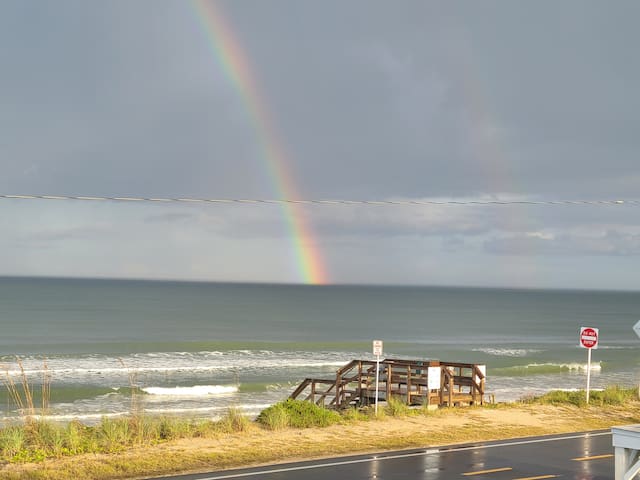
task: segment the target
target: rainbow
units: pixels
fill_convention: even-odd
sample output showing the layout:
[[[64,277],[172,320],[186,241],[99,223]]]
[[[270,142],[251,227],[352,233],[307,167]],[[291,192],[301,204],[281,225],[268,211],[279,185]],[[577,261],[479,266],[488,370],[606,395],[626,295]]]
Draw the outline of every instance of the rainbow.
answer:
[[[228,80],[234,87],[242,101],[253,125],[258,141],[262,148],[267,172],[279,198],[290,200],[300,199],[290,167],[290,160],[283,142],[278,133],[264,97],[261,93],[256,77],[251,68],[248,57],[216,2],[204,0],[192,0],[192,4],[198,20],[207,38],[207,42],[214,57]],[[317,245],[312,227],[298,203],[285,203],[282,208],[286,223],[291,234],[295,262],[302,282],[312,284],[327,284],[329,281],[320,250]]]

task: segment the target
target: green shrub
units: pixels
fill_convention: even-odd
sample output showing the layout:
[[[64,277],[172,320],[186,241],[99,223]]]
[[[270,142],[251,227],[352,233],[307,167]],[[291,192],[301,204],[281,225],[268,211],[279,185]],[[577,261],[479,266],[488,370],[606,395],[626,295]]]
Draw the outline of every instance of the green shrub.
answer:
[[[289,426],[296,428],[323,427],[341,422],[341,417],[337,412],[322,407],[310,402],[299,400],[288,399],[272,406],[259,414],[257,422],[268,427],[269,418],[278,415],[284,416],[284,413],[272,413],[274,410],[283,409],[288,419]]]
[[[281,402],[262,411],[257,420],[260,423],[270,430],[280,430],[286,428],[290,425],[290,420],[288,411]]]

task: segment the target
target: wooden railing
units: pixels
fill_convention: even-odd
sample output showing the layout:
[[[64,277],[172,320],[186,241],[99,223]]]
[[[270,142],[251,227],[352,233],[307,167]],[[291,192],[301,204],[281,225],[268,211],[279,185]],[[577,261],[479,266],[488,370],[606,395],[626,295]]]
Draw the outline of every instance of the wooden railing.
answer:
[[[443,364],[441,381],[440,396],[440,404],[451,406],[458,404],[480,405],[484,403],[485,383],[485,374],[481,366],[472,364],[452,363]]]
[[[386,359],[380,362],[378,393],[378,399],[383,401],[393,397],[403,398],[408,405],[435,405],[440,406],[467,405],[479,405],[484,403],[486,376],[482,365],[422,360]],[[376,362],[369,360],[353,360],[336,371],[335,379],[306,379],[295,389],[290,398],[300,398],[323,406],[335,408],[345,408],[349,406],[362,406],[374,403],[376,395],[375,382]],[[429,373],[437,376],[429,380]]]

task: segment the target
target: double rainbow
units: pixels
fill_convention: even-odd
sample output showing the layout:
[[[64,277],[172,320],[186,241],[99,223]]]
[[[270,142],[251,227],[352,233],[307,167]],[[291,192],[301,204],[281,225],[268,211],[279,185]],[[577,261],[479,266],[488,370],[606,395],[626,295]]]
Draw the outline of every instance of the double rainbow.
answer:
[[[228,80],[234,87],[243,103],[263,152],[266,169],[279,199],[300,199],[290,167],[291,162],[284,143],[278,133],[264,96],[260,90],[255,73],[251,69],[248,57],[216,2],[204,0],[192,0],[192,4],[199,22],[206,36],[210,50]],[[300,205],[295,203],[284,203],[282,207],[284,217],[291,235],[295,263],[301,282],[312,284],[325,284],[329,282],[322,257],[316,242],[313,230]]]

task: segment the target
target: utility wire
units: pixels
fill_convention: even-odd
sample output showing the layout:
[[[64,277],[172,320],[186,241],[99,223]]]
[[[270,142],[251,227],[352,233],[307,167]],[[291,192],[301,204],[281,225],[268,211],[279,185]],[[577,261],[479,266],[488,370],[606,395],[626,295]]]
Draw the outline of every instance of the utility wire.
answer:
[[[50,195],[18,195],[0,194],[0,199],[74,200],[79,201],[147,202],[182,203],[244,204],[300,204],[323,205],[385,205],[408,206],[415,205],[422,206],[445,205],[538,205],[548,206],[569,205],[588,205],[592,206],[613,205],[640,205],[640,200],[509,200],[444,200],[440,201],[436,200],[345,200],[337,199],[333,200],[303,199],[246,199],[224,198],[175,198],[131,197],[76,196]]]

